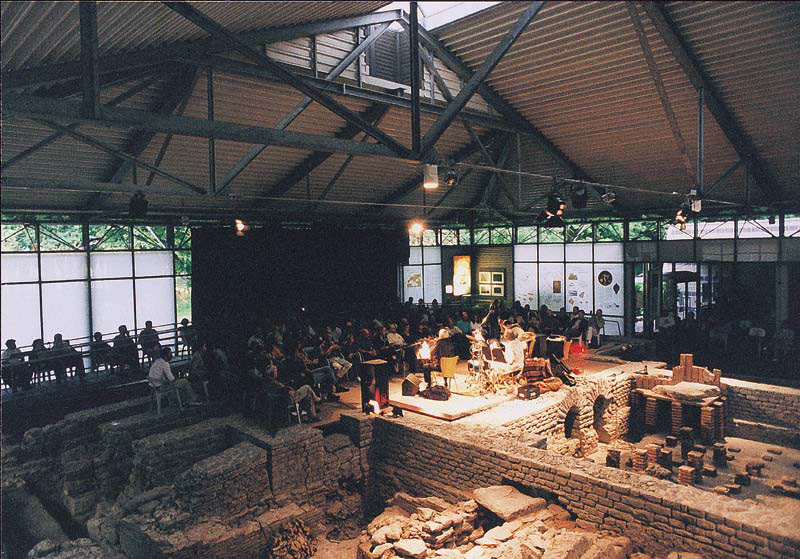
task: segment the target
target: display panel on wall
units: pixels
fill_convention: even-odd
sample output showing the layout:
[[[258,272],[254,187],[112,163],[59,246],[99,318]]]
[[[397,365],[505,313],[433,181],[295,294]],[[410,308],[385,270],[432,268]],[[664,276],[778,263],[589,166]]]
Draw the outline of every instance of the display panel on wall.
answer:
[[[594,278],[595,288],[596,308],[601,309],[604,314],[622,316],[624,313],[624,264],[612,264],[596,263],[594,266]]]
[[[453,288],[452,292],[454,296],[469,296],[471,293],[471,257],[468,255],[458,255],[453,257],[453,280],[452,284]]]

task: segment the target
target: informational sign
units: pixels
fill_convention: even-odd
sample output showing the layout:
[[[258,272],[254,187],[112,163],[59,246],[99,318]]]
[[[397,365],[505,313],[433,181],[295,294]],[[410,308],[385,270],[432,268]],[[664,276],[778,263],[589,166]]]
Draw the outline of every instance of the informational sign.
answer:
[[[453,256],[453,296],[469,296],[471,293],[471,257],[468,255]]]

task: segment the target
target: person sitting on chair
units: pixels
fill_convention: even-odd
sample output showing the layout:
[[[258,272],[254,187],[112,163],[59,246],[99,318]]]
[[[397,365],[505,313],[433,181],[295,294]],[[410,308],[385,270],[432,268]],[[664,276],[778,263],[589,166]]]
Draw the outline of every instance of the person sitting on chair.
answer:
[[[321,399],[308,384],[303,384],[296,387],[284,383],[279,380],[279,370],[274,364],[271,359],[266,358],[263,365],[264,371],[262,378],[263,388],[267,393],[283,395],[293,404],[298,404],[307,411],[310,422],[315,422],[321,419],[316,410],[316,404],[322,401]]]
[[[150,368],[148,376],[148,381],[151,387],[158,389],[163,386],[172,385],[176,389],[180,396],[182,402],[190,403],[196,400],[195,394],[188,380],[182,378],[176,379],[173,374],[169,362],[172,357],[172,351],[168,346],[161,349],[159,356],[153,363]]]
[[[111,345],[104,341],[100,331],[94,333],[93,337],[94,339],[90,346],[90,350],[92,366],[92,371],[97,371],[101,365],[105,365],[109,367],[113,366],[112,351]]]
[[[583,310],[579,310],[574,318],[572,318],[567,329],[565,334],[567,338],[580,338],[582,342],[583,340],[588,328],[588,323],[585,318],[585,314]]]
[[[352,363],[344,358],[341,347],[333,340],[331,332],[329,330],[323,333],[323,339],[319,348],[321,353],[328,361],[331,367],[335,370],[337,378],[340,380],[346,378],[349,372],[352,367]]]
[[[67,363],[69,360],[68,348],[64,343],[62,334],[56,333],[48,353],[49,353],[48,357],[51,365],[55,373],[57,383],[60,384],[66,381],[66,370],[68,366]]]
[[[183,318],[180,323],[181,325],[178,330],[179,339],[182,345],[190,351],[192,351],[196,342],[196,334],[193,327],[187,318]]]
[[[120,368],[121,373],[126,367],[135,370],[139,368],[138,351],[135,343],[130,336],[126,325],[121,325],[118,330],[119,334],[115,336],[113,342],[113,356],[115,362]]]
[[[153,328],[152,321],[147,320],[145,324],[145,328],[140,331],[138,338],[139,343],[142,350],[143,354],[149,358],[151,362],[159,356],[161,348],[158,332]]]
[[[431,370],[437,370],[441,371],[441,359],[444,357],[456,357],[457,353],[454,345],[451,339],[450,332],[446,327],[439,330],[438,337],[433,340],[431,351],[431,359],[434,367],[425,367],[423,371],[425,381],[430,387],[431,383]]]
[[[192,357],[189,368],[189,381],[195,392],[204,392],[204,383],[209,380],[206,361],[208,360],[207,345],[205,341],[198,341]]]
[[[63,340],[64,349],[63,352],[64,356],[63,361],[65,368],[74,368],[81,384],[84,382],[85,376],[85,367],[82,353],[71,346],[69,340]]]
[[[597,308],[594,315],[590,320],[586,335],[587,342],[593,347],[599,347],[600,343],[600,332],[604,329],[605,321],[602,309]],[[595,338],[598,340],[595,342]]]
[[[52,368],[52,365],[49,359],[49,353],[42,339],[33,340],[29,358],[29,363],[31,367],[34,379],[38,379],[42,382]]]

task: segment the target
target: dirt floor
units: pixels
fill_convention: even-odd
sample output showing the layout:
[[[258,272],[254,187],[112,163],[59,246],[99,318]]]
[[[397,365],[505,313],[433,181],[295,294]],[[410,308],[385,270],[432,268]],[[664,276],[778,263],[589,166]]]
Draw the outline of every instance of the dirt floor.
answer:
[[[317,559],[348,559],[355,558],[358,542],[358,538],[336,542],[328,541],[324,536],[317,539],[317,545],[318,549],[312,558]]]
[[[718,468],[716,477],[704,477],[702,483],[696,485],[697,488],[712,491],[715,486],[734,483],[734,475],[738,472],[743,472],[748,462],[764,462],[766,465],[762,471],[762,477],[752,477],[750,486],[743,486],[740,494],[731,494],[730,497],[740,500],[750,500],[767,505],[777,510],[800,517],[800,499],[776,494],[771,491],[771,484],[778,482],[785,476],[800,478],[800,469],[793,464],[800,464],[800,450],[793,449],[740,438],[726,437],[726,444],[733,459],[726,468]],[[644,448],[651,443],[664,443],[665,438],[664,434],[648,434],[638,444],[620,440],[613,442],[611,446],[622,450],[621,461],[625,463],[635,448]],[[588,458],[598,463],[605,464],[606,450],[609,445],[600,444],[600,449]],[[674,447],[673,452],[673,460],[680,460],[680,447]],[[710,449],[706,455],[705,463],[712,464]],[[767,452],[771,449],[780,453]]]

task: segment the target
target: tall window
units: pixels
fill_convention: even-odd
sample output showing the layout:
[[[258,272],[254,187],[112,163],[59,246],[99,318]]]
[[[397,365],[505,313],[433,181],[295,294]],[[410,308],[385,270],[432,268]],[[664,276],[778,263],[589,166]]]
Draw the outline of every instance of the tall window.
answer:
[[[113,333],[124,323],[130,330],[142,328],[149,319],[157,329],[170,330],[183,318],[191,319],[191,230],[187,227],[156,225],[88,225],[57,223],[26,224],[3,221],[2,226],[1,276],[2,290],[2,313],[0,340],[16,339],[19,347],[29,346],[34,339],[41,338],[48,344],[58,332],[75,346],[88,342],[92,332]],[[162,336],[164,343],[170,343],[172,338]]]

